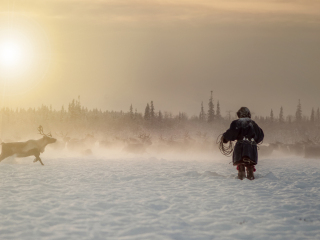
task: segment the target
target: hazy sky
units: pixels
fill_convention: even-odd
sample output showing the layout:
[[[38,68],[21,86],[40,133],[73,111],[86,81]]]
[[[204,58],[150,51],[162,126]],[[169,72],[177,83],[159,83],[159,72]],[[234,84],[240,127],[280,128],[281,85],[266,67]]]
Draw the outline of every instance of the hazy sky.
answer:
[[[0,4],[0,32],[8,27],[18,32],[24,30],[29,42],[34,42],[34,53],[43,59],[33,66],[33,74],[23,73],[20,80],[9,84],[2,92],[18,89],[16,96],[4,96],[2,103],[13,107],[39,107],[42,103],[58,109],[80,95],[82,104],[90,108],[97,107],[102,109],[128,111],[131,103],[139,112],[143,112],[147,102],[154,101],[156,110],[176,112],[183,111],[191,115],[199,113],[202,100],[207,110],[207,103],[212,89],[215,104],[219,99],[223,116],[229,110],[235,111],[242,106],[247,106],[255,113],[261,115],[269,115],[271,109],[278,115],[280,107],[284,107],[285,115],[294,114],[298,99],[301,99],[304,114],[309,115],[312,107],[320,107],[320,1],[310,0],[207,0],[170,0],[164,1],[132,0],[40,0],[16,1],[2,0]],[[17,67],[16,74],[23,71]]]

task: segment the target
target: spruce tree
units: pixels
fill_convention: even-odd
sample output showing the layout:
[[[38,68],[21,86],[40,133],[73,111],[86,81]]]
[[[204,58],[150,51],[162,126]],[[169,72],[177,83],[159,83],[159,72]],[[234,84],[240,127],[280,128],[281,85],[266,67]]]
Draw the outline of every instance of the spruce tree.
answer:
[[[144,119],[146,120],[150,120],[150,108],[148,103],[145,109]]]
[[[221,119],[220,105],[218,100],[217,104],[216,117],[217,119]]]
[[[270,121],[273,122],[274,121],[274,117],[273,110],[271,108],[270,117]]]
[[[284,122],[283,107],[281,105],[279,116],[279,122],[282,123]]]
[[[66,112],[63,105],[62,106],[60,113],[60,121],[64,121],[65,119]]]
[[[213,97],[212,95],[213,91],[211,91],[211,96],[209,100],[208,107],[209,105],[208,113],[208,117],[207,121],[209,122],[213,122],[214,120],[215,114],[213,101]]]
[[[161,111],[159,111],[158,116],[158,121],[162,122],[161,121],[163,120],[163,116]]]
[[[203,105],[203,101],[201,104],[201,110],[199,115],[199,119],[200,121],[204,121],[205,119],[205,114]]]
[[[312,108],[310,119],[310,122],[313,123],[315,122],[315,115],[314,108]]]
[[[302,109],[300,99],[299,100],[299,104],[298,102],[295,118],[296,116],[296,122],[301,122],[302,120]]]
[[[131,103],[130,107],[130,111],[129,112],[131,120],[132,119],[133,119],[134,114],[133,113],[133,108]]]
[[[81,115],[81,109],[80,96],[78,96],[78,100],[73,99],[71,103],[69,103],[68,110],[70,117],[72,120],[79,119]]]
[[[155,111],[153,103],[153,101],[151,101],[150,110],[150,119],[152,119],[152,121],[155,117]]]

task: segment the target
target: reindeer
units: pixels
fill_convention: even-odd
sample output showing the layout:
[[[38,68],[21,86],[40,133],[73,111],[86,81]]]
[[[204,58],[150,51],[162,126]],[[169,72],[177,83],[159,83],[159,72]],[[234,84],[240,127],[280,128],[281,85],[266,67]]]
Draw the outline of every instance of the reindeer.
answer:
[[[33,162],[35,162],[40,161],[41,165],[44,165],[40,157],[40,153],[43,153],[45,149],[46,145],[56,142],[56,139],[51,136],[51,133],[47,134],[43,134],[43,127],[40,125],[38,128],[39,133],[43,136],[41,139],[35,140],[29,140],[25,142],[19,142],[1,143],[2,147],[2,151],[0,157],[0,162],[4,159],[10,156],[14,155],[17,157],[23,157],[32,156],[32,155],[36,157]]]
[[[56,150],[63,150],[65,149],[67,144],[71,138],[68,135],[68,133],[59,132],[55,132],[55,133],[59,138],[53,146],[53,149]]]
[[[141,154],[145,152],[148,146],[150,146],[152,143],[151,139],[150,134],[146,135],[144,132],[143,134],[139,134],[138,139],[139,137],[140,141],[137,140],[133,142],[130,138],[127,144],[123,149],[125,151],[130,153]]]

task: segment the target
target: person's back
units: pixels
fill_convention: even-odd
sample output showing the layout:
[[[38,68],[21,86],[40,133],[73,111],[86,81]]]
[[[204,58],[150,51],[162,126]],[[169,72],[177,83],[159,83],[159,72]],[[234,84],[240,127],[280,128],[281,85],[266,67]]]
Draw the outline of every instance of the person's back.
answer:
[[[237,140],[233,153],[233,165],[237,166],[239,179],[242,180],[245,176],[245,168],[247,168],[247,178],[253,181],[254,177],[255,166],[258,162],[258,158],[257,145],[264,139],[264,134],[262,130],[251,118],[251,114],[248,108],[242,106],[237,113],[239,119],[232,122],[229,129],[223,134],[223,142],[225,143]]]

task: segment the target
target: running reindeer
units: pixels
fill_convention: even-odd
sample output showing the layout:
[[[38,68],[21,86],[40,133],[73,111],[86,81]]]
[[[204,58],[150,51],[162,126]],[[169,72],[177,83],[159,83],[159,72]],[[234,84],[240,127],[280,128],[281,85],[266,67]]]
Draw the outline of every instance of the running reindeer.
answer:
[[[44,135],[43,128],[41,125],[38,128],[39,133],[43,136],[41,139],[35,140],[29,140],[25,142],[17,142],[5,143],[1,143],[2,147],[2,151],[0,157],[0,161],[10,156],[14,155],[17,157],[22,157],[35,156],[34,162],[40,161],[41,164],[44,165],[40,157],[40,153],[43,153],[45,149],[46,145],[56,142],[56,139],[52,137],[51,133],[45,134]]]

